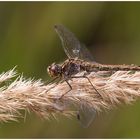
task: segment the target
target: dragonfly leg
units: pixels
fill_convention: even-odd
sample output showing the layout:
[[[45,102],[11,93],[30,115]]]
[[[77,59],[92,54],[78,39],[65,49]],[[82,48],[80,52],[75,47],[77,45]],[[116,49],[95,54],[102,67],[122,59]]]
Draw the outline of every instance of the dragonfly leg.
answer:
[[[68,91],[61,95],[62,96],[58,99],[61,99],[68,93],[72,90],[72,86],[70,84],[67,79],[64,79],[65,81],[68,85],[70,89]]]
[[[53,82],[59,78],[59,79],[54,86],[50,87],[46,92],[47,92],[52,89],[59,84],[59,83],[61,79],[61,77],[55,77],[55,78],[48,82],[47,85]]]
[[[73,76],[70,78],[86,78],[89,82],[93,88],[96,92],[97,93],[102,97],[100,93],[98,91],[94,86],[88,77],[84,74],[83,76]]]
[[[85,77],[89,82],[93,88],[96,92],[97,93],[102,97],[98,90],[96,89],[88,77],[84,75],[84,79]]]

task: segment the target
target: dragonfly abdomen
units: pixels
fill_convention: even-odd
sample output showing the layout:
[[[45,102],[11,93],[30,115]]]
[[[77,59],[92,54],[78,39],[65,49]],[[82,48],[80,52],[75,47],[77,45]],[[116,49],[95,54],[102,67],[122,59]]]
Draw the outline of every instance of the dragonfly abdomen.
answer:
[[[94,72],[99,71],[140,71],[140,66],[134,65],[107,65],[96,63],[89,62],[81,61],[80,67],[82,68],[80,69],[88,72],[96,71]]]
[[[101,70],[105,71],[103,70],[110,71],[140,71],[140,66],[134,65],[101,65],[99,68],[99,70],[103,71]]]
[[[136,66],[130,65],[108,65],[96,64],[92,64],[91,68],[92,66],[92,70],[90,67],[90,70],[87,66],[87,70],[88,68],[91,72],[93,69],[93,71],[97,70],[95,71],[140,71],[140,67],[135,65]]]

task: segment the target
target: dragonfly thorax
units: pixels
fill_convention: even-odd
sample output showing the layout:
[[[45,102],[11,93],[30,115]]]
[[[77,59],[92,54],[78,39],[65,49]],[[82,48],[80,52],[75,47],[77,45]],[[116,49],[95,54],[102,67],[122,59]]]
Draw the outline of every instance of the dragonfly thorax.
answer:
[[[69,59],[65,61],[62,67],[62,72],[65,78],[66,77],[71,77],[71,76],[76,74],[80,72],[80,65],[76,63],[75,64],[75,59]]]
[[[53,63],[53,64],[48,67],[47,70],[49,74],[51,77],[55,77],[61,75],[61,69],[62,69],[60,65],[58,64]]]

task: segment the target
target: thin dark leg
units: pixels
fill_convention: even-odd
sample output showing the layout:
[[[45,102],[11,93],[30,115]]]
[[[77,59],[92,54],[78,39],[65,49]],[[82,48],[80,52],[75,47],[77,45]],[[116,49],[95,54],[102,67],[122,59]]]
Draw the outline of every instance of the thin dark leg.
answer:
[[[70,78],[86,78],[89,82],[95,91],[102,97],[101,95],[91,82],[89,78],[88,77],[84,75],[85,76],[73,76]]]
[[[60,77],[56,77],[52,79],[47,83],[46,82],[47,85],[51,83]]]
[[[57,81],[56,84],[48,89],[47,92],[53,88],[57,85],[58,85],[61,79],[61,77],[55,77],[55,78],[48,82],[47,84],[49,84],[53,82],[59,78],[60,80]]]
[[[59,78],[59,80],[57,81],[57,83],[53,86],[47,90],[47,92],[59,84],[59,83],[61,83],[64,81],[68,84],[68,86],[71,88],[65,93],[63,95],[61,95],[60,100],[62,97],[72,90],[72,86],[69,84],[68,79],[63,79],[63,80],[61,80],[62,77],[56,77],[50,81],[49,83],[46,84],[52,83],[53,81],[57,80]],[[61,80],[61,81],[60,80]]]
[[[66,83],[67,83],[70,88],[66,93],[62,94],[60,98],[58,99],[62,99],[66,94],[72,90],[72,87],[68,81],[68,79],[64,79]]]

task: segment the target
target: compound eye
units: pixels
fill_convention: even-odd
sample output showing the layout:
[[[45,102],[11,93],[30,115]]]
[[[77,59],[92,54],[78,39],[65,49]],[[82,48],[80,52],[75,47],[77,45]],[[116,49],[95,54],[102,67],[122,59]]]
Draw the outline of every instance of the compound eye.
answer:
[[[59,74],[59,70],[57,65],[53,65],[50,69],[52,77],[53,76],[57,76]]]
[[[52,66],[51,70],[55,72],[57,71],[57,66]]]
[[[59,73],[59,69],[57,65],[56,65],[52,67],[52,69],[54,76],[57,76]]]

